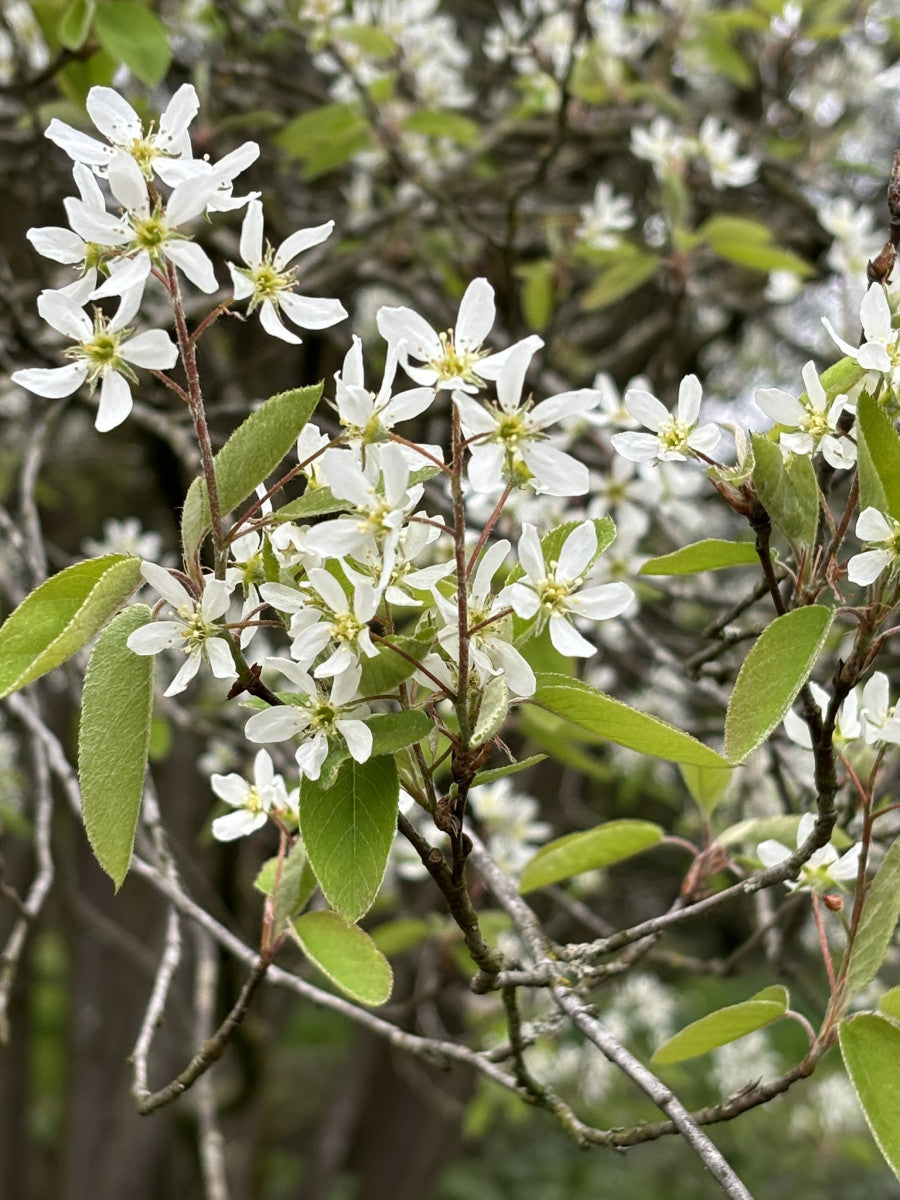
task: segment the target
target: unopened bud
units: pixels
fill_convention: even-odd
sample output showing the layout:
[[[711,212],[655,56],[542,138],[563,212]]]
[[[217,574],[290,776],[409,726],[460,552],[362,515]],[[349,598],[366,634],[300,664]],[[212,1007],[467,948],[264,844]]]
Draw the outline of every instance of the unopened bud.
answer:
[[[840,912],[843,907],[843,898],[836,894],[823,894],[822,899],[825,906],[832,912]]]

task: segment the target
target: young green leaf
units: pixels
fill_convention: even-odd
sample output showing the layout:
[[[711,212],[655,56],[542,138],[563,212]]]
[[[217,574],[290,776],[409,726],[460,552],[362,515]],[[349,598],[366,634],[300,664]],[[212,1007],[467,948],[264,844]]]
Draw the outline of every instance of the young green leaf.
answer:
[[[708,815],[713,812],[728,786],[732,776],[732,770],[697,766],[681,763],[679,768],[686,785],[692,797],[704,813]]]
[[[598,736],[652,756],[671,761],[721,768],[729,766],[726,760],[691,736],[656,718],[643,713],[595,689],[584,682],[553,673],[542,673],[537,676],[537,689],[529,702],[565,720],[591,736]]]
[[[500,674],[491,678],[484,687],[477,720],[472,732],[472,743],[478,745],[489,740],[495,736],[503,725],[509,712],[509,690],[504,676]]]
[[[706,539],[682,548],[672,553],[650,559],[641,566],[638,574],[655,575],[680,575],[750,564],[759,564],[759,559],[753,542],[735,542],[718,539]]]
[[[523,894],[599,868],[605,867],[624,860],[657,844],[663,839],[664,831],[659,825],[640,820],[622,819],[605,823],[591,830],[573,833],[554,840],[541,848],[526,864],[522,873],[519,891]]]
[[[95,5],[93,0],[71,0],[59,21],[57,28],[57,35],[62,46],[69,50],[75,51],[81,48],[87,39],[94,17]]]
[[[628,244],[624,243],[597,264],[593,281],[581,297],[581,307],[586,310],[604,309],[642,286],[656,274],[662,261],[659,255],[640,250]]]
[[[142,796],[151,725],[153,685],[153,659],[135,654],[125,646],[130,633],[151,621],[152,611],[144,604],[135,604],[117,615],[100,635],[92,651],[84,683],[79,735],[78,764],[83,818],[89,842],[101,867],[112,879],[118,891],[129,869]]]
[[[891,944],[900,914],[900,842],[895,841],[889,849],[868,889],[850,955],[842,1000],[846,1005],[876,977]]]
[[[278,875],[278,857],[273,857],[265,862],[254,880],[254,887],[268,897],[274,893],[277,879],[278,884],[273,917],[273,929],[276,934],[282,931],[285,924],[298,916],[309,901],[317,885],[317,881],[308,861],[302,841],[298,839],[282,863],[280,879]]]
[[[897,1117],[900,1107],[900,1028],[890,1020],[872,1013],[861,1013],[840,1025],[839,1040],[845,1066],[872,1134],[884,1158],[896,1176],[900,1179],[900,1122]]]
[[[432,723],[427,714],[419,710],[404,710],[397,712],[378,714],[367,719],[366,722],[373,736],[372,756],[388,755],[422,740],[432,729]]]
[[[780,247],[775,243],[772,231],[762,223],[745,218],[716,214],[705,222],[699,232],[714,253],[724,259],[760,272],[779,270],[789,271],[803,278],[810,276],[814,269],[800,257]]]
[[[862,509],[871,506],[889,514],[896,519],[900,519],[900,439],[893,421],[881,405],[865,391],[860,398],[857,408],[858,436],[860,455],[860,505]]]
[[[726,755],[732,764],[739,762],[760,744],[785,716],[811,672],[825,641],[834,615],[831,609],[814,605],[791,611],[776,618],[754,643],[739,673],[726,713],[725,734]]]
[[[681,1030],[659,1047],[651,1058],[657,1064],[671,1064],[699,1056],[721,1046],[737,1040],[782,1018],[788,1009],[789,1001],[787,989],[776,985],[763,990],[746,1001],[720,1009],[694,1022]]]
[[[358,920],[371,907],[383,878],[396,827],[399,784],[396,765],[392,757],[374,757],[363,763],[347,760],[341,765],[331,786],[325,788],[320,781],[302,780],[300,797],[300,827],[310,864],[328,901],[336,911],[349,921]]]
[[[130,72],[150,88],[154,88],[162,82],[172,58],[172,52],[166,27],[155,14],[137,0],[110,0],[97,6],[95,24],[97,40],[110,56],[127,67]]]
[[[380,924],[371,931],[372,940],[380,951],[388,958],[396,956],[426,940],[432,932],[431,926],[424,919],[408,917],[391,920]]]
[[[542,754],[536,754],[525,759],[499,767],[490,769],[476,773],[471,786],[476,787],[523,771],[545,760],[548,755]]]
[[[754,433],[751,437],[755,461],[753,480],[759,498],[774,523],[797,550],[814,545],[818,521],[819,493],[814,467],[809,456],[794,455],[786,463],[778,445],[765,436]]]
[[[271,397],[235,430],[215,457],[214,464],[221,514],[225,516],[250,496],[293,447],[299,434],[313,413],[322,391],[322,384],[282,392]],[[193,481],[187,493],[181,521],[182,544],[185,562],[189,567],[196,564],[202,542],[212,527],[205,479],[199,478]]]
[[[348,996],[368,1006],[377,1006],[387,1002],[391,993],[393,976],[390,964],[369,936],[357,926],[349,923],[336,912],[317,911],[302,915],[294,921],[292,927],[303,952],[332,983]]]
[[[0,698],[10,694],[58,666],[84,646],[106,623],[142,582],[139,558],[130,555],[110,554],[70,566],[43,583],[18,606],[0,628]]]
[[[896,1023],[900,1023],[900,987],[893,987],[883,994],[878,1001],[878,1008],[881,1013],[891,1019]]]
[[[417,669],[417,665],[432,646],[432,640],[393,636],[386,645],[382,646],[376,656],[363,659],[358,694],[362,696],[382,695],[391,693]]]

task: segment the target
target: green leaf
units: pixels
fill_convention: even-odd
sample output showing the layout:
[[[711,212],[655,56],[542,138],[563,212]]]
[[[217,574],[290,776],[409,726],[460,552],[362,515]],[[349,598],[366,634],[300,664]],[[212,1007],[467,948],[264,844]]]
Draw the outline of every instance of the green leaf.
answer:
[[[785,462],[778,444],[763,435],[753,434],[751,438],[755,460],[753,483],[760,500],[772,520],[780,529],[797,551],[814,545],[818,521],[819,493],[814,467],[809,456],[793,455]]]
[[[846,1005],[875,978],[883,962],[891,943],[900,913],[900,842],[895,841],[889,849],[867,891],[854,941],[851,949],[842,1001]]]
[[[357,926],[348,923],[336,912],[318,911],[302,915],[293,922],[293,930],[304,953],[332,983],[348,996],[368,1006],[379,1006],[390,998],[393,980],[392,970],[387,960],[369,936]]]
[[[640,820],[622,819],[605,823],[591,830],[573,833],[554,840],[541,848],[526,864],[522,873],[519,891],[523,894],[596,869],[622,861],[659,843],[664,835],[663,829],[655,824]]]
[[[491,769],[477,773],[472,782],[472,788],[493,782],[498,779],[524,771],[546,759],[548,755],[542,754],[536,754],[520,761],[507,764],[501,767]]]
[[[311,516],[328,515],[348,510],[351,502],[335,497],[327,486],[309,488],[301,497],[284,505],[273,514],[275,521],[291,521],[302,520]]]
[[[593,688],[581,681],[552,673],[540,673],[537,678],[537,689],[530,702],[564,719],[581,730],[649,755],[671,761],[722,768],[729,765],[726,760],[691,736],[656,718],[643,713]]]
[[[773,986],[763,990],[748,1000],[716,1011],[685,1027],[659,1047],[652,1057],[654,1063],[671,1064],[699,1056],[721,1046],[737,1040],[783,1017],[788,1008],[789,1000],[787,990],[780,986]]]
[[[0,628],[0,698],[10,694],[63,663],[86,644],[107,622],[142,582],[139,558],[130,555],[110,554],[70,566],[43,583],[18,606]]]
[[[322,391],[322,384],[285,391],[271,397],[235,430],[213,460],[221,513],[223,517],[248,498],[293,447],[299,434],[313,413]],[[184,559],[189,568],[196,564],[202,542],[212,528],[205,479],[199,478],[191,484],[184,505],[181,525]]]
[[[702,811],[708,815],[712,813],[725,792],[731,779],[733,770],[698,766],[690,764],[680,764],[680,772],[691,795]]]
[[[650,559],[641,566],[638,574],[657,575],[681,575],[742,565],[760,563],[753,542],[735,542],[718,539],[706,539],[689,545],[671,553]]]
[[[492,739],[499,731],[503,725],[509,712],[509,690],[503,673],[490,678],[484,688],[477,720],[472,733],[472,743],[477,746]]]
[[[287,124],[274,140],[288,155],[304,163],[304,176],[307,180],[317,177],[345,164],[358,152],[372,145],[372,135],[367,121],[357,109],[346,103],[335,102],[321,106],[302,114]]]
[[[109,55],[128,67],[129,71],[149,87],[156,87],[163,79],[173,57],[166,28],[156,15],[136,0],[112,0],[97,5],[95,27],[97,39]]]
[[[581,296],[581,307],[586,310],[602,309],[611,305],[642,286],[656,274],[662,259],[657,255],[641,251],[629,246],[622,246],[615,253],[616,257],[599,267],[595,280]]]
[[[780,814],[770,817],[745,819],[727,828],[715,839],[721,846],[726,847],[743,844],[752,846],[754,850],[760,842],[770,839],[780,841],[783,845],[795,846],[800,818],[799,814]]]
[[[865,391],[860,398],[857,406],[858,436],[860,455],[860,509],[872,506],[900,520],[900,438],[893,422],[882,406]]]
[[[148,606],[136,603],[117,615],[100,635],[92,651],[84,683],[79,733],[78,764],[83,818],[89,842],[101,867],[112,879],[118,891],[129,869],[140,808],[150,739],[153,687],[153,663],[151,657],[135,655],[125,644],[131,633],[150,622],[153,614]]]
[[[555,302],[555,265],[552,259],[545,258],[523,264],[516,268],[515,273],[522,281],[520,302],[523,315],[530,329],[540,332],[546,328],[553,314]]]
[[[358,691],[359,696],[385,695],[391,693],[417,669],[417,665],[433,645],[431,640],[392,636],[389,640],[391,645],[383,645],[376,656],[362,660],[362,670]],[[390,646],[398,646],[405,654],[399,653]]]
[[[717,214],[708,219],[698,232],[713,252],[724,259],[760,272],[786,270],[805,278],[813,274],[813,268],[798,256],[780,247],[775,243],[771,230],[763,223],[746,218]]]
[[[93,21],[95,8],[94,0],[72,0],[61,17],[57,29],[57,35],[62,46],[71,51],[79,50],[87,39]]]
[[[878,1002],[879,1011],[886,1016],[896,1022],[900,1022],[900,987],[895,987],[890,989],[882,995]]]
[[[455,111],[436,109],[417,109],[402,121],[402,128],[406,131],[432,137],[445,138],[464,146],[473,146],[477,144],[481,135],[480,128],[476,122]]]
[[[427,737],[433,726],[427,714],[419,710],[405,710],[393,713],[378,714],[365,721],[373,736],[372,756],[392,754]]]
[[[354,44],[364,51],[367,58],[390,58],[397,52],[397,42],[386,32],[373,25],[361,23],[349,22],[340,26],[340,41]]]
[[[884,1158],[896,1176],[900,1178],[900,1064],[900,1028],[887,1018],[871,1013],[861,1013],[840,1026],[839,1034],[840,1046],[845,1066],[872,1134]]]
[[[330,788],[308,779],[302,780],[300,796],[300,828],[311,866],[328,901],[334,909],[349,921],[356,921],[371,907],[383,878],[396,827],[399,786],[396,764],[391,757],[374,757],[361,764],[351,760],[342,763]]]
[[[298,917],[312,896],[318,883],[308,860],[303,842],[298,839],[282,863],[280,880],[278,877],[278,857],[272,857],[263,864],[254,882],[254,887],[266,896],[272,895],[277,879],[278,886],[273,917],[273,930],[276,935],[283,930],[286,923]]]
[[[419,944],[430,936],[431,930],[427,922],[419,918],[400,918],[381,924],[371,931],[372,940],[380,951],[389,958],[398,955]]]
[[[832,610],[816,604],[794,610],[776,618],[754,643],[740,671],[726,712],[725,733],[726,755],[731,763],[739,762],[755,749],[782,720],[809,676],[825,642],[834,614]]]

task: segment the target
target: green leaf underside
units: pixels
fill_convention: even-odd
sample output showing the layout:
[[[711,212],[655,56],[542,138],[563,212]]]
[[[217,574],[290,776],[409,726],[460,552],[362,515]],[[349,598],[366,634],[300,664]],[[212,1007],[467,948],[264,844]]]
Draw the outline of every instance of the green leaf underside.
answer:
[[[144,604],[128,607],[111,621],[98,639],[92,651],[84,684],[79,734],[78,763],[83,818],[90,845],[101,867],[112,879],[118,891],[129,869],[142,796],[151,727],[153,683],[153,658],[135,654],[125,646],[129,634],[151,621],[152,611]]]
[[[845,1066],[876,1144],[895,1175],[900,1178],[900,1088],[900,1027],[884,1017],[870,1013],[862,1013],[842,1024],[839,1031],[840,1046]]]
[[[900,519],[900,438],[891,419],[880,404],[867,393],[863,393],[857,406],[858,436],[860,451],[860,509],[872,506],[887,513],[895,519]]]
[[[771,838],[791,846],[795,845],[800,816],[793,814],[781,814],[771,817],[745,819],[729,827],[715,839],[722,847],[727,847],[744,843],[754,847],[760,842]]]
[[[394,753],[423,739],[432,730],[432,723],[426,713],[416,710],[406,710],[398,712],[375,715],[365,721],[373,735],[372,757]]]
[[[336,987],[354,1000],[371,1007],[385,1003],[390,997],[393,980],[392,970],[386,958],[367,934],[357,926],[350,924],[335,912],[317,911],[302,915],[293,922],[293,930],[305,955]]]
[[[322,391],[322,383],[281,393],[271,397],[235,430],[215,457],[214,464],[221,513],[223,517],[252,495],[257,486],[270,474],[294,446],[299,434],[313,413]],[[212,528],[205,479],[199,478],[193,481],[186,496],[181,525],[184,557],[188,565],[196,562],[203,541]]]
[[[300,803],[300,827],[310,864],[329,903],[346,921],[356,921],[371,907],[383,878],[396,827],[399,784],[396,765],[392,757],[374,757],[361,764],[349,759],[341,765],[331,786],[304,779],[301,784]]]
[[[545,760],[548,756],[544,754],[536,754],[520,761],[477,773],[472,782],[472,787],[484,785],[528,769]]]
[[[418,664],[432,646],[432,640],[393,636],[389,639],[391,644],[380,647],[376,657],[362,659],[362,670],[358,691],[359,696],[383,695],[393,692],[399,684],[409,678],[417,668]]]
[[[330,515],[348,510],[351,506],[349,501],[337,498],[326,486],[308,488],[302,496],[280,507],[273,515],[274,519],[280,522],[298,520],[321,515]]]
[[[895,841],[888,851],[868,889],[850,955],[844,993],[842,999],[847,1004],[875,978],[883,962],[893,938],[900,912],[900,842]]]
[[[600,868],[622,861],[659,843],[665,834],[659,825],[640,820],[622,819],[609,822],[587,831],[573,833],[554,840],[541,848],[526,864],[523,870],[519,889],[521,894]]]
[[[113,59],[121,62],[143,83],[152,88],[161,83],[172,59],[172,53],[166,28],[156,15],[137,0],[111,0],[96,7],[95,28],[99,43]]]
[[[900,1022],[900,987],[895,987],[890,989],[882,995],[878,1002],[878,1007],[880,1012],[891,1019],[895,1022]]]
[[[721,1046],[737,1040],[768,1025],[784,1016],[789,1004],[787,989],[777,985],[765,989],[746,1001],[720,1009],[688,1025],[659,1047],[652,1057],[652,1061],[659,1064],[671,1064],[697,1057]]]
[[[687,734],[661,720],[643,713],[594,689],[584,682],[553,673],[540,673],[537,677],[537,688],[530,702],[564,719],[580,730],[655,757],[675,762],[684,762],[702,766],[725,768],[730,764],[718,754]]]
[[[315,891],[317,881],[308,861],[303,843],[298,839],[282,863],[280,880],[278,876],[278,857],[273,857],[264,863],[254,882],[254,887],[267,896],[272,895],[278,878],[278,888],[275,900],[273,919],[273,930],[276,935],[283,930],[286,923],[299,916]]]
[[[760,500],[775,523],[795,549],[809,548],[814,544],[818,520],[819,492],[814,468],[810,456],[794,455],[785,463],[780,447],[767,436],[752,434],[751,438],[755,461],[753,481]]]
[[[112,554],[79,563],[65,569],[42,584],[17,607],[0,628],[0,698],[17,690],[58,666],[84,646],[106,623],[141,583],[140,560],[132,555]]]
[[[692,797],[704,813],[711,814],[724,794],[732,777],[732,769],[711,768],[681,763],[679,768],[686,785]]]
[[[654,575],[680,575],[744,565],[760,563],[753,542],[735,542],[718,539],[706,539],[684,547],[672,553],[648,560],[640,567],[639,574]]]
[[[832,609],[813,605],[794,610],[776,618],[754,643],[739,673],[726,713],[725,732],[726,755],[733,764],[739,762],[755,749],[782,720],[809,676],[823,646],[834,615]]]

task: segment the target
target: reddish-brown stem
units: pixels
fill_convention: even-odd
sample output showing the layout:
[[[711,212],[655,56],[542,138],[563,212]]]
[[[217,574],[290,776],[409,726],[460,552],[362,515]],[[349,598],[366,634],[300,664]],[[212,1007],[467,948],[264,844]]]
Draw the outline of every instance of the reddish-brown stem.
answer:
[[[504,490],[485,526],[469,559],[468,570],[472,571],[479,555],[508,499],[513,489],[511,485],[507,485]]]
[[[224,579],[227,557],[224,545],[222,519],[215,473],[214,458],[205,412],[194,343],[188,330],[181,291],[175,267],[171,262],[167,262],[167,284],[174,312],[177,339],[187,381],[188,400],[200,452],[204,478],[206,482],[215,553],[215,578]],[[187,563],[186,567],[190,572],[194,564]]]

